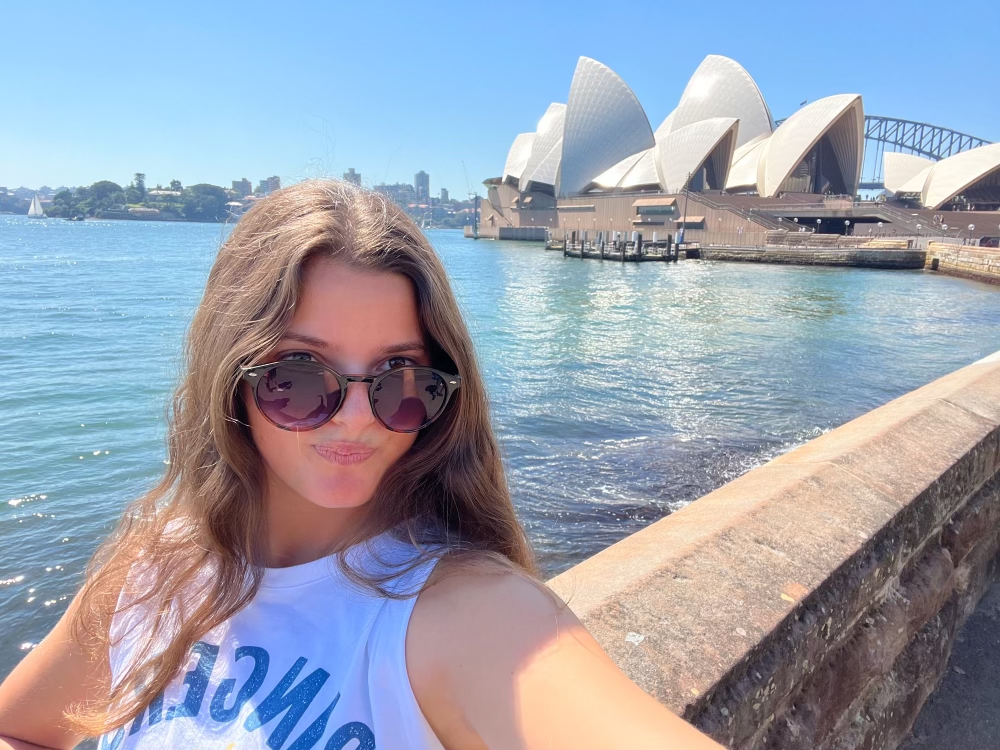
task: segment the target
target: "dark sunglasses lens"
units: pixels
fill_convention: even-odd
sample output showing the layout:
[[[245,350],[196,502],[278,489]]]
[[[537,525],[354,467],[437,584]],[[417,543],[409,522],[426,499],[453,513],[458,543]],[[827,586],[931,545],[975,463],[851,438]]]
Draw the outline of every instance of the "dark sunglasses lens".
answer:
[[[373,394],[374,410],[381,421],[391,430],[403,432],[415,431],[429,424],[439,416],[444,406],[447,393],[447,385],[442,377],[429,369],[415,368],[391,372],[380,380]]]
[[[256,388],[256,399],[259,410],[271,421],[284,428],[295,431],[312,429],[327,420],[340,404],[341,396],[339,383],[331,373],[311,363],[290,363],[274,367],[260,375]]]

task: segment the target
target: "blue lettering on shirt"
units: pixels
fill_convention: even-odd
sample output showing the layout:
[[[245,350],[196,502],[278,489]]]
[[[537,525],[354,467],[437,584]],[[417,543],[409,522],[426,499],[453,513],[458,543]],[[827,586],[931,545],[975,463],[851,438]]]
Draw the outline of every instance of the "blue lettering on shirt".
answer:
[[[267,744],[273,750],[279,750],[316,695],[329,677],[329,673],[319,667],[292,689],[288,691],[307,662],[306,657],[299,657],[283,678],[248,717],[243,726],[249,731],[259,728],[281,713],[288,711],[268,737]]]
[[[342,750],[353,739],[360,740],[355,750],[375,750],[376,746],[374,735],[368,726],[360,722],[349,722],[338,729],[326,744],[325,750]]]
[[[216,691],[211,702],[210,711],[213,720],[222,723],[234,720],[239,714],[243,706],[259,689],[263,683],[268,670],[270,657],[268,652],[264,648],[252,646],[243,646],[236,649],[235,654],[236,661],[248,656],[254,659],[254,668],[247,680],[238,692],[233,707],[225,708],[225,702],[235,685],[235,679],[230,678],[222,681]]]
[[[117,729],[112,735],[111,733],[104,735],[101,743],[100,750],[117,750],[123,739],[124,735],[124,727]]]
[[[197,666],[185,675],[184,683],[187,687],[187,692],[183,703],[169,708],[166,715],[168,721],[181,716],[197,716],[200,710],[214,665],[219,651],[219,646],[198,641],[193,645],[191,651],[200,657]]]
[[[329,717],[335,707],[340,699],[340,693],[338,692],[331,704],[293,743],[288,750],[309,750],[319,741],[326,729]]]
[[[153,726],[161,721],[164,698],[162,692],[150,702],[148,709],[149,713],[149,726]],[[135,734],[140,730],[145,713],[145,709],[139,712],[129,731],[130,736]]]
[[[326,670],[317,668],[295,685],[308,660],[300,656],[278,683],[248,716],[242,727],[249,732],[259,729],[283,713],[284,715],[270,733],[265,744],[273,750],[281,750],[301,719],[330,677]],[[164,716],[164,695],[160,693],[133,721],[128,731],[129,736],[139,733],[148,715],[147,729],[165,720],[170,721],[199,715],[220,650],[219,646],[199,641],[192,646],[192,654],[199,656],[196,666],[185,674],[183,683],[187,688],[183,702],[170,707]],[[212,720],[221,724],[235,720],[245,705],[260,689],[269,670],[270,655],[265,648],[254,646],[241,646],[234,651],[234,662],[248,656],[254,660],[253,670],[236,694],[232,707],[225,705],[236,686],[236,679],[228,678],[220,682],[210,702],[209,711]],[[376,750],[374,732],[365,723],[354,721],[341,725],[327,741],[323,750],[341,750],[353,740],[357,740],[356,750]],[[341,698],[339,691],[330,704],[289,746],[287,750],[312,750],[326,733],[330,717]],[[125,727],[103,735],[99,750],[118,750],[125,737]]]

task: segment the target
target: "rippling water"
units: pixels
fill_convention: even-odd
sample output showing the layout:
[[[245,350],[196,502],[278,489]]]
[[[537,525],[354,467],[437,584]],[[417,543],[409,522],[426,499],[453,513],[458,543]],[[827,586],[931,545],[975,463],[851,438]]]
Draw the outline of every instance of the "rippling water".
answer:
[[[483,362],[515,500],[548,574],[554,574],[759,464],[853,417],[1000,348],[1000,288],[915,272],[806,268],[683,261],[674,265],[568,260],[535,244],[465,240],[457,231],[429,233],[452,277]],[[146,222],[69,222],[0,216],[0,361],[5,378],[0,407],[0,677],[53,625],[79,583],[87,559],[126,501],[146,488],[163,470],[163,413],[178,372],[180,345],[223,231],[218,225]]]

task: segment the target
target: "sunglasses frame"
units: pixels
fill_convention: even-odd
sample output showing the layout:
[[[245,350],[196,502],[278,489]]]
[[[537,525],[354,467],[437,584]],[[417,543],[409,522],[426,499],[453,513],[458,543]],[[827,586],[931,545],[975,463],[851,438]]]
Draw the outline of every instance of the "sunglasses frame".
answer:
[[[314,430],[326,424],[338,413],[346,399],[349,383],[368,383],[368,398],[372,413],[376,420],[389,431],[401,433],[414,433],[426,428],[443,414],[454,393],[461,385],[461,377],[431,367],[417,366],[405,366],[392,369],[377,375],[343,375],[323,363],[305,360],[283,360],[275,362],[243,367],[240,368],[241,378],[246,380],[251,386],[255,405],[260,413],[271,424],[280,429],[293,432],[302,432]],[[260,406],[257,389],[262,374],[272,368],[289,365],[293,367],[307,365],[329,372],[337,381],[340,387],[340,400],[327,417],[314,426],[298,429],[281,425],[273,421]],[[424,425],[413,430],[399,430],[389,427],[375,409],[374,396],[377,387],[387,376],[408,370],[413,371],[430,371],[442,379],[446,387],[446,392],[443,404],[434,417]]]

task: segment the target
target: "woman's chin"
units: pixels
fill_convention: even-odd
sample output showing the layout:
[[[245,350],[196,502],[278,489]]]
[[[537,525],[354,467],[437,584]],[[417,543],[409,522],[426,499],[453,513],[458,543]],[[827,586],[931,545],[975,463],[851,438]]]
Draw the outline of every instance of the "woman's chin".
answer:
[[[374,487],[368,481],[360,481],[347,477],[323,481],[321,485],[307,495],[307,499],[314,504],[322,508],[335,509],[345,509],[356,508],[365,504],[369,501],[374,491]]]

